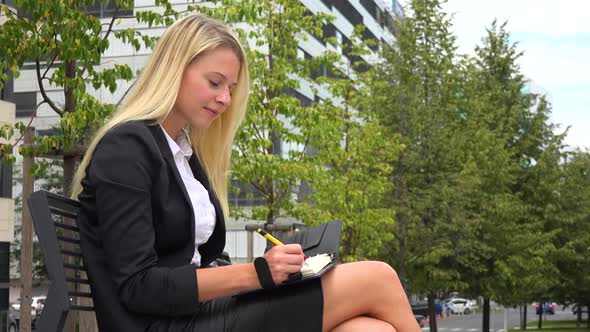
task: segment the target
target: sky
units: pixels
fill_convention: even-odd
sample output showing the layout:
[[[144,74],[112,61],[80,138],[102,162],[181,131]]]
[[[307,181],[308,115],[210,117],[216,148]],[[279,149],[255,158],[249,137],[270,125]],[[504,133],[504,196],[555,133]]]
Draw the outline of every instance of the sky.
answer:
[[[495,17],[499,24],[508,21],[506,29],[511,35],[511,41],[518,43],[517,49],[524,52],[519,62],[522,73],[549,93],[552,103],[552,122],[560,125],[560,132],[570,126],[565,142],[572,147],[590,148],[590,0],[448,0],[442,7],[445,12],[452,14],[453,32],[457,38],[458,53],[473,54],[474,45],[481,45],[481,40],[486,34],[486,27],[490,27]],[[409,0],[399,1],[404,6]]]

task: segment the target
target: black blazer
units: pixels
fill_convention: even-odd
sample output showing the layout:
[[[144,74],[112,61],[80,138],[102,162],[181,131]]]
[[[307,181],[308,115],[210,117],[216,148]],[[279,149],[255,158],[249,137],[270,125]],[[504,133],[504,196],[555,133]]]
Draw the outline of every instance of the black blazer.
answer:
[[[81,204],[78,220],[83,258],[88,271],[99,329],[103,331],[143,331],[155,320],[174,316],[193,315],[199,312],[196,266],[190,264],[194,251],[194,215],[192,205],[176,166],[163,130],[160,126],[138,121],[131,121],[111,129],[98,144],[86,171],[86,176],[82,182],[83,190],[78,197]],[[188,161],[195,176],[209,192],[217,217],[215,229],[208,242],[199,247],[202,266],[210,264],[223,250],[225,243],[225,229],[222,210],[194,154]]]

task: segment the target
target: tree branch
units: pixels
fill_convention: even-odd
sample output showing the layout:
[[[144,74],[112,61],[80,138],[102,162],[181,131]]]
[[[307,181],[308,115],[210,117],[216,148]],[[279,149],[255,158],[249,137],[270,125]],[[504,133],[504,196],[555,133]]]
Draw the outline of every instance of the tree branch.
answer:
[[[43,72],[42,78],[46,78],[46,76],[48,72],[54,63],[57,57],[58,57],[58,53],[57,52],[51,61],[51,62],[48,66],[44,73]]]
[[[36,65],[36,69],[37,79],[40,91],[44,99],[43,101],[47,102],[47,103],[55,112],[61,116],[63,115],[63,111],[56,106],[53,102],[47,95],[45,89],[43,85],[42,77],[40,71],[40,63],[38,59],[35,60]]]
[[[115,20],[120,17],[117,17],[117,14],[120,8],[120,7],[117,6],[113,15],[110,22],[109,22],[107,31],[106,31],[105,35],[102,39],[104,42],[108,38],[112,30],[113,25]],[[86,71],[88,67],[88,62],[81,71],[79,76],[83,76]],[[98,33],[102,33],[102,29],[101,31]]]

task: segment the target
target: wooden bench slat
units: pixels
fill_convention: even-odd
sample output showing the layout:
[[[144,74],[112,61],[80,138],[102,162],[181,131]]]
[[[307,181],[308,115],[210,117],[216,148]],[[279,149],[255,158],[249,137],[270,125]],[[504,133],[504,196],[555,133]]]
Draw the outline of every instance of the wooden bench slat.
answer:
[[[86,292],[70,291],[72,292],[68,292],[68,295],[76,297],[83,297],[92,298],[92,294],[90,292]]]
[[[82,271],[86,271],[86,267],[83,265],[74,264],[68,263],[64,263],[63,265],[65,268],[77,270]]]
[[[80,284],[87,284],[89,285],[90,283],[88,279],[78,278],[66,277],[66,281],[71,283]]]
[[[82,257],[82,253],[80,251],[76,251],[65,249],[61,249],[61,253],[65,255],[76,257]]]
[[[76,226],[68,224],[62,223],[63,222],[54,221],[54,225],[59,228],[73,231],[77,233],[79,233],[80,229]]]
[[[73,238],[67,237],[59,235],[57,237],[59,241],[66,242],[75,244],[80,245],[80,240],[75,238]]]
[[[70,305],[70,309],[74,310],[87,311],[94,311],[94,307],[92,306],[86,306],[74,305]]]

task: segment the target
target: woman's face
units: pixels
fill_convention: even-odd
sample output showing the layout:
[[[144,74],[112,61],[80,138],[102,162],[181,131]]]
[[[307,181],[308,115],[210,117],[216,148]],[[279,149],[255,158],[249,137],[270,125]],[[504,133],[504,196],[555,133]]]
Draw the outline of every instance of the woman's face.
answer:
[[[188,65],[184,72],[176,102],[171,112],[164,122],[164,127],[173,131],[179,130],[189,123],[192,127],[204,129],[209,127],[211,123],[228,109],[231,104],[232,92],[237,83],[240,69],[240,62],[234,52],[228,48],[219,48],[199,57]]]

